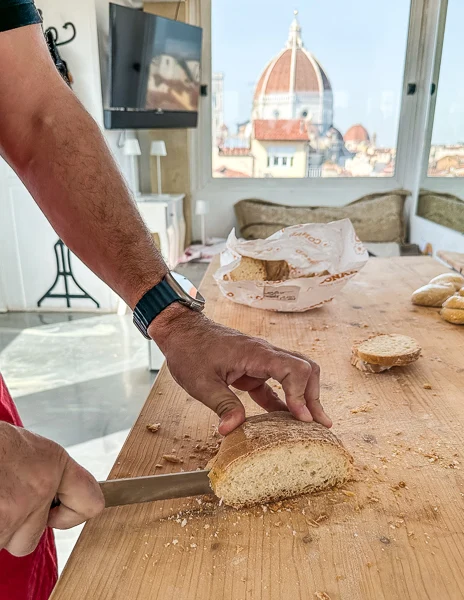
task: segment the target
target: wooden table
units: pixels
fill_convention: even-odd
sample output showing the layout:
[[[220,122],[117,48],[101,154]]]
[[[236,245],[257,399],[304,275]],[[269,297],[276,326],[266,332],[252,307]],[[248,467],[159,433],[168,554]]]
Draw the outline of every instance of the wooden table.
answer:
[[[356,479],[342,490],[332,491],[271,507],[237,511],[198,498],[109,509],[86,526],[53,595],[53,600],[307,600],[317,598],[316,592],[325,592],[331,600],[455,600],[464,598],[464,469],[463,450],[464,398],[464,329],[441,320],[436,309],[417,308],[410,303],[411,292],[445,269],[429,257],[372,260],[330,305],[304,314],[276,314],[236,305],[221,298],[209,272],[203,285],[210,317],[251,334],[263,336],[275,344],[307,353],[320,363],[322,370],[322,401],[334,420],[334,428],[356,459]],[[163,369],[112,471],[111,478],[144,475],[203,467],[217,439],[215,433],[216,417],[177,386]],[[349,364],[351,342],[378,331],[412,334],[423,346],[423,356],[415,365],[378,375],[363,374]],[[184,459],[184,464],[167,464],[161,456],[175,452]],[[161,422],[159,433],[149,433],[147,423]],[[244,397],[247,406],[257,411]]]

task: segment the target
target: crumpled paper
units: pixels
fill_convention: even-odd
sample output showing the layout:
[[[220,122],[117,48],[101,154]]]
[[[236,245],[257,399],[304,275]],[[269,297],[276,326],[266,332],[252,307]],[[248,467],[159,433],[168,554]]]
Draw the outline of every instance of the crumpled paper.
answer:
[[[303,224],[284,228],[266,239],[245,241],[236,239],[234,228],[229,235],[225,251],[221,253],[221,266],[216,272],[214,276],[224,296],[235,302],[256,308],[284,312],[302,312],[318,307],[331,300],[344,286],[368,261],[368,253],[357,236],[350,220],[344,219],[326,224]],[[289,264],[290,278],[284,281],[229,281],[226,276],[239,265],[242,256],[263,260],[284,260]]]

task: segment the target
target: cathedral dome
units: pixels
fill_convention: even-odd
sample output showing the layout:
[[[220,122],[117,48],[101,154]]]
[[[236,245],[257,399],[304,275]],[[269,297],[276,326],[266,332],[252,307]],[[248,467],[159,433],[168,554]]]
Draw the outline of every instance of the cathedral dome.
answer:
[[[289,36],[285,47],[267,64],[258,80],[254,93],[253,104],[255,119],[309,119],[313,122],[323,126],[324,131],[330,125],[332,112],[332,88],[327,75],[315,57],[304,47],[301,35],[301,28],[295,10],[295,17],[290,27]]]
[[[355,142],[353,143],[369,142],[370,138],[368,133],[365,127],[360,124],[357,124],[350,127],[347,131],[343,137],[344,137],[345,142]]]

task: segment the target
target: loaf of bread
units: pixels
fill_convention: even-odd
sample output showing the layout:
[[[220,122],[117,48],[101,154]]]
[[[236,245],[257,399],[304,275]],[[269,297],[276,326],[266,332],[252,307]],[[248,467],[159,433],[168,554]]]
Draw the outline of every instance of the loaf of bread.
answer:
[[[463,296],[464,298],[464,287],[463,287],[456,293],[460,296]]]
[[[455,286],[455,291],[457,291],[464,286],[464,277],[458,273],[448,273],[437,276],[430,281],[430,284],[443,283],[451,283]]]
[[[456,295],[451,297],[444,302],[442,310],[440,312],[440,316],[445,320],[451,323],[460,325],[464,325],[464,296]]]
[[[412,304],[431,307],[441,307],[444,301],[455,293],[455,285],[451,282],[445,282],[441,283],[430,283],[416,290],[411,297]]]
[[[287,262],[283,260],[277,261],[263,261],[264,263],[267,275],[267,281],[276,281],[287,280],[289,277],[289,266]]]
[[[298,421],[289,412],[275,412],[247,418],[245,423],[224,438],[218,454],[209,462],[211,487],[215,493],[227,505],[238,507],[275,501],[301,494],[313,492],[340,484],[349,479],[352,473],[352,457],[335,435],[322,425],[314,422],[309,423]]]
[[[248,257],[242,256],[239,265],[234,270],[229,273],[229,276],[232,281],[243,281],[247,280],[256,281],[267,281],[267,273],[264,261]]]
[[[415,339],[410,337],[398,334],[377,334],[361,342],[354,344],[352,350],[352,356],[351,363],[362,371],[379,372],[378,370],[366,368],[366,365],[375,365],[388,368],[395,366],[404,366],[416,361],[419,357],[421,352],[421,348]]]

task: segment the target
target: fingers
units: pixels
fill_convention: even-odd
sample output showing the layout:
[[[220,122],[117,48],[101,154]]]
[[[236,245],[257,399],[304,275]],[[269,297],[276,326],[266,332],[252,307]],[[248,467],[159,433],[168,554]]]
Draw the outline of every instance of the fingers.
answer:
[[[5,547],[7,551],[14,556],[18,557],[22,557],[27,555],[34,551],[40,540],[47,525],[49,506],[45,505],[42,509],[31,514],[25,521],[15,532]]]
[[[233,383],[233,387],[248,392],[251,398],[260,406],[268,412],[277,411],[287,411],[288,409],[287,405],[282,401],[274,390],[267,384],[265,380],[248,376],[243,376]]]
[[[238,398],[229,388],[225,383],[218,381],[213,384],[209,383],[208,390],[208,398],[203,393],[198,399],[210,408],[215,411],[220,418],[220,421],[218,430],[221,435],[226,435],[242,424],[245,420],[245,410],[242,404]]]
[[[311,413],[312,416],[315,421],[329,428],[332,426],[332,421],[325,413],[319,398],[320,394],[320,368],[318,364],[311,360],[309,360],[312,370],[305,392],[306,404]]]
[[[274,352],[270,360],[268,369],[269,376],[280,382],[284,391],[287,405],[289,410],[297,419],[307,422],[311,422],[313,418],[306,404],[306,399],[305,395],[307,386],[312,372],[312,367],[307,361],[294,356],[283,351]]]
[[[50,511],[48,518],[48,526],[59,529],[68,529],[82,523],[100,513],[105,508],[104,498],[100,487],[92,475],[73,460],[69,458],[59,486],[57,495],[61,505]]]

